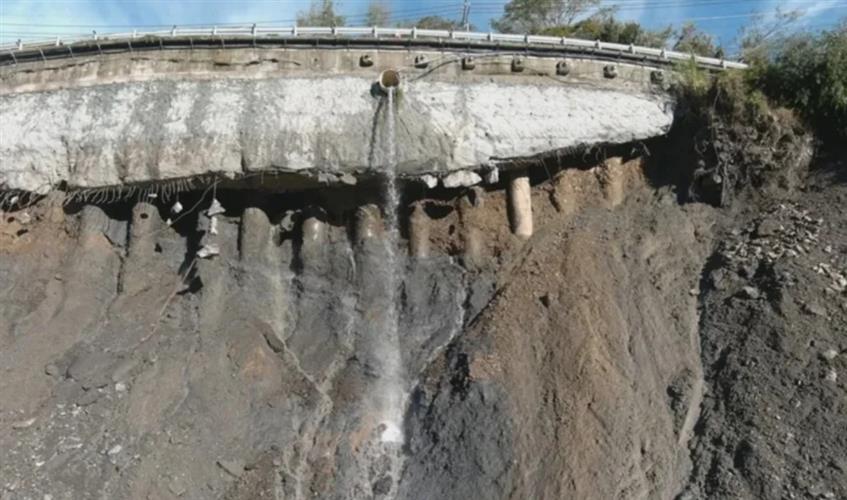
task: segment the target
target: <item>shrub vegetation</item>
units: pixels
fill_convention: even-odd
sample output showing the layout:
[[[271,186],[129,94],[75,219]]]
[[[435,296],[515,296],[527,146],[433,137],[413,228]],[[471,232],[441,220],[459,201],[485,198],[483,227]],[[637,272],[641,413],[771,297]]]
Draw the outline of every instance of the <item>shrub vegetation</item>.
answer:
[[[826,139],[847,138],[847,23],[833,29],[820,33],[802,33],[794,34],[763,46],[749,48],[745,53],[752,69],[745,74],[748,89],[763,93],[775,103],[788,107],[794,110],[816,129],[819,136]]]

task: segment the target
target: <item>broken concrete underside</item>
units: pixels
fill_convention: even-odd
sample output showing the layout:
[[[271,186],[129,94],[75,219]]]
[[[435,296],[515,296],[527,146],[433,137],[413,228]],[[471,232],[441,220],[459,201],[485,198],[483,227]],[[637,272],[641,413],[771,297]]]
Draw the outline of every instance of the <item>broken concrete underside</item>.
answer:
[[[557,65],[563,60],[552,57],[522,58],[519,72],[514,64],[515,54],[478,55],[472,63],[451,52],[388,50],[256,49],[210,50],[175,50],[132,55],[120,54],[30,63],[0,69],[0,188],[45,193],[54,187],[93,188],[179,179],[211,173],[232,177],[261,173],[298,172],[324,182],[355,182],[355,177],[376,175],[386,167],[374,158],[374,135],[381,110],[375,82],[383,69],[399,69],[403,82],[397,98],[397,170],[404,177],[431,175],[444,178],[447,186],[469,185],[481,179],[475,173],[511,167],[525,160],[595,145],[625,143],[662,135],[672,123],[673,107],[668,93],[650,81],[654,68],[617,63],[614,79],[604,71],[609,61],[567,60],[567,75],[557,75]]]

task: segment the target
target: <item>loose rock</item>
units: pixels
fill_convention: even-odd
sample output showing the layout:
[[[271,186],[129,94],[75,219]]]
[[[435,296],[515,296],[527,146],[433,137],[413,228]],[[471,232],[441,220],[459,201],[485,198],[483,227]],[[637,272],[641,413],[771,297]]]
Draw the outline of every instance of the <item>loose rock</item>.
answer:
[[[219,255],[220,251],[218,246],[214,244],[206,244],[198,250],[196,254],[198,258],[204,259],[208,259],[213,257]]]
[[[218,460],[217,464],[225,471],[229,474],[236,478],[240,477],[243,473],[245,468],[245,462],[240,460]]]
[[[836,358],[839,354],[837,350],[833,349],[826,349],[821,355],[822,358],[826,360],[830,361]]]
[[[825,377],[825,380],[829,382],[833,382],[833,383],[837,382],[837,373],[834,369],[830,369],[827,373]]]
[[[477,173],[470,171],[457,171],[448,175],[441,180],[445,188],[469,187],[480,183],[482,179]]]
[[[12,428],[16,430],[20,430],[29,428],[30,427],[35,423],[36,419],[37,418],[31,418],[26,420],[17,422],[12,424]]]

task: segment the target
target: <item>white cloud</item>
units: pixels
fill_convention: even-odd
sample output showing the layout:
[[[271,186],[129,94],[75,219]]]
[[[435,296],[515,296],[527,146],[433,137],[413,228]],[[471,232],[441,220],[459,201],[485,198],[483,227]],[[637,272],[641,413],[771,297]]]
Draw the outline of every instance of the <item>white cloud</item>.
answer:
[[[843,18],[847,13],[847,5],[837,0],[821,0],[814,2],[810,2],[806,0],[768,0],[763,2],[762,10],[765,15],[765,19],[774,19],[780,13],[786,13],[796,11],[800,12],[802,22],[807,23],[811,21],[818,20]]]
[[[132,20],[131,16],[113,3],[104,2],[91,5],[87,3],[64,1],[45,2],[43,1],[8,0],[0,2],[0,41],[9,42],[21,38],[36,38],[45,39],[57,36],[67,37],[76,34],[88,34],[93,28],[85,25],[95,26],[107,24],[130,24]]]
[[[676,3],[662,2],[662,6],[658,9],[655,5],[655,0],[635,0],[621,4],[621,3],[614,0],[605,0],[602,5],[612,7],[617,6],[616,17],[622,20],[629,21],[634,21],[647,26],[665,25],[678,22],[689,14],[688,10],[692,8],[696,8],[696,4]]]

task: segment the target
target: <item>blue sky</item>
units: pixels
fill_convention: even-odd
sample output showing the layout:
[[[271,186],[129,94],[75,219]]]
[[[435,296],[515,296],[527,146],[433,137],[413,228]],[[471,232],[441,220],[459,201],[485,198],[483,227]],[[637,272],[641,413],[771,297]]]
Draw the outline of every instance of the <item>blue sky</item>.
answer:
[[[0,0],[0,44],[19,39],[46,38],[92,32],[126,31],[134,27],[153,29],[157,26],[184,25],[205,25],[235,23],[268,23],[290,25],[298,12],[308,8],[309,0]],[[798,24],[814,29],[822,29],[832,25],[847,16],[847,0],[605,0],[605,5],[617,5],[619,18],[637,20],[650,27],[678,25],[690,20],[719,39],[722,43],[731,48],[740,29],[754,22],[756,12],[766,17],[773,16],[778,9],[785,11],[799,9],[805,13]],[[408,20],[432,14],[453,18],[459,18],[463,0],[381,0],[389,6],[395,20]],[[471,0],[471,21],[479,31],[488,31],[491,19],[500,17],[506,0]],[[336,0],[339,11],[348,18],[348,25],[362,24],[367,6],[371,0]]]

